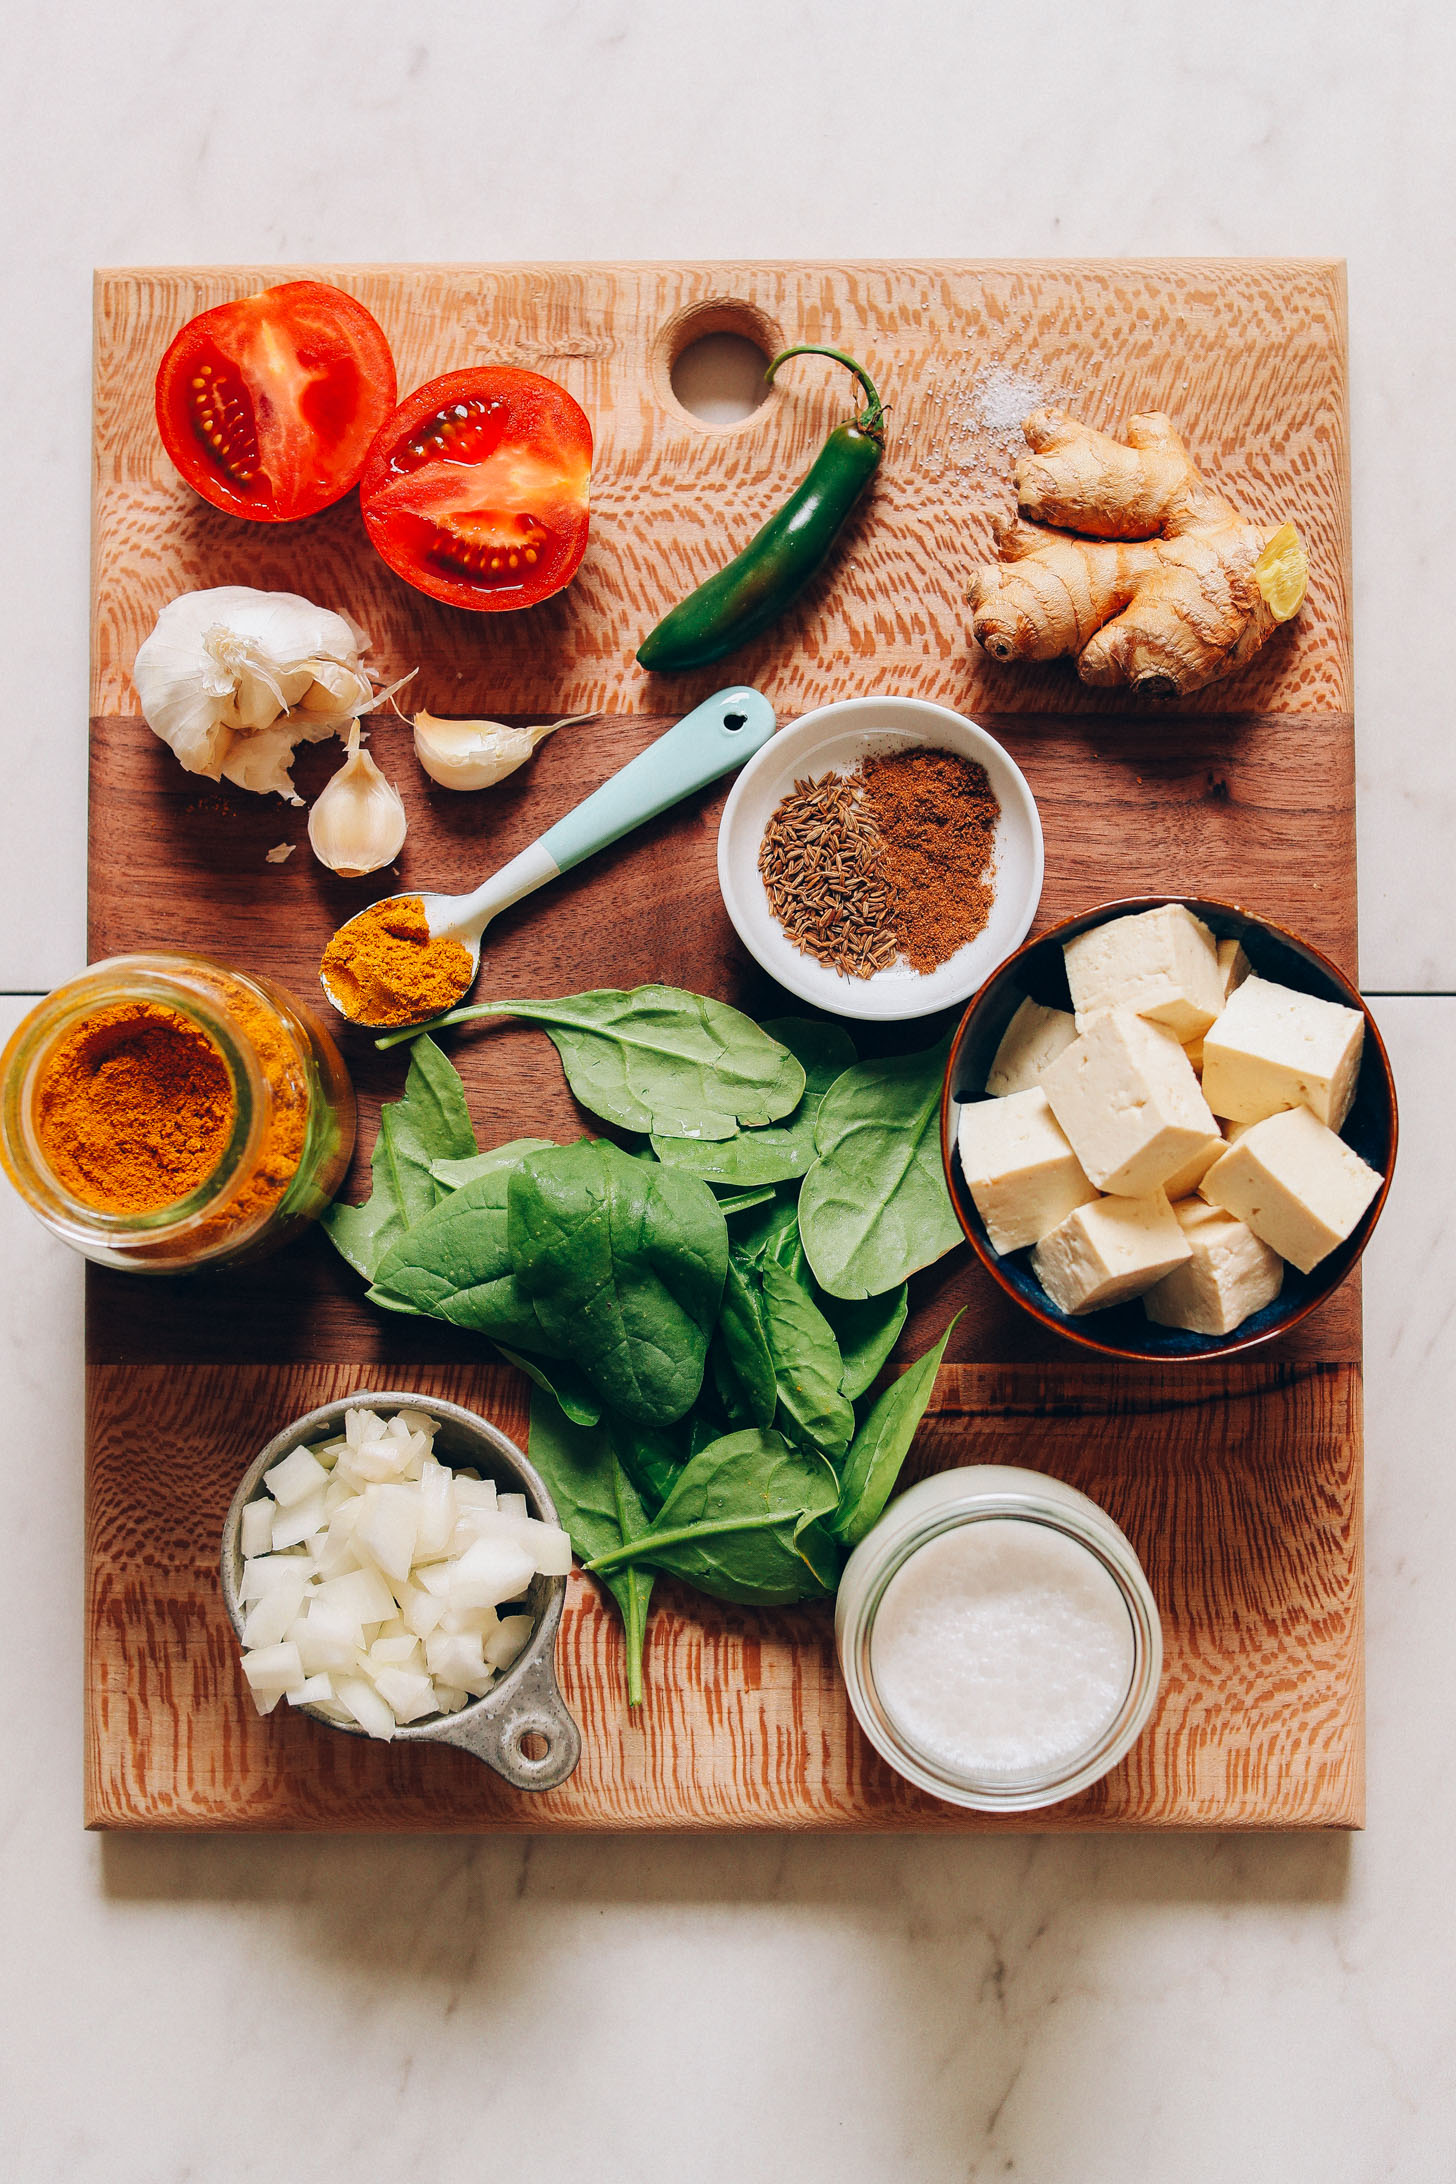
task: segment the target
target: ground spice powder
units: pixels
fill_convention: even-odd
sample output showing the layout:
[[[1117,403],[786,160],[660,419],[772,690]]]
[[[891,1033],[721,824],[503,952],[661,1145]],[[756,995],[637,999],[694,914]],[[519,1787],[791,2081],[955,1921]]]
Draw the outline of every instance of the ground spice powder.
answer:
[[[308,1077],[293,1035],[272,1009],[239,980],[228,979],[223,983],[233,1022],[250,1044],[268,1092],[261,1137],[250,1170],[238,1191],[193,1241],[206,1246],[214,1234],[256,1224],[280,1203],[299,1169],[304,1152],[311,1110],[311,1093]]]
[[[473,978],[472,953],[456,940],[431,939],[424,903],[420,896],[401,896],[377,903],[334,933],[324,952],[320,969],[327,989],[341,1011],[355,1022],[389,1027],[406,1026],[445,1011],[464,996]]]
[[[982,931],[995,893],[995,831],[1001,812],[984,766],[945,749],[920,746],[871,756],[848,773],[798,781],[772,814],[760,846],[759,866],[772,911],[795,947],[848,976],[868,977],[901,958],[917,972],[931,972]]]
[[[895,922],[900,952],[913,969],[924,974],[938,967],[984,928],[995,896],[995,832],[1001,810],[984,766],[945,749],[920,747],[867,758],[862,765],[865,805],[885,845],[885,871],[900,904]]]
[[[177,1011],[147,1000],[105,1006],[72,1029],[49,1054],[37,1090],[33,1117],[42,1152],[58,1183],[81,1203],[117,1216],[154,1213],[188,1196],[216,1170],[232,1134],[237,1112],[231,1076],[221,1051],[202,1028]]]

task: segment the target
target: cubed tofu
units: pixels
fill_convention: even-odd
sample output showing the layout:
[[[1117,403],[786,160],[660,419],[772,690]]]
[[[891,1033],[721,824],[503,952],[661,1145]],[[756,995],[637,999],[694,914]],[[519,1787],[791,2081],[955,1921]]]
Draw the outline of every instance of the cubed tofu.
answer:
[[[1037,1087],[962,1107],[957,1140],[963,1175],[995,1249],[1004,1254],[1036,1242],[1076,1207],[1097,1196],[1053,1114],[1044,1090]]]
[[[1278,1297],[1282,1286],[1283,1262],[1279,1255],[1256,1237],[1241,1219],[1201,1199],[1192,1198],[1173,1204],[1173,1213],[1190,1247],[1192,1257],[1144,1293],[1144,1308],[1150,1321],[1210,1336],[1225,1336]]]
[[[1249,957],[1240,943],[1231,937],[1217,941],[1216,947],[1217,961],[1225,1001],[1251,974],[1252,968]]]
[[[1349,1113],[1358,1079],[1365,1027],[1362,1012],[1251,975],[1234,993],[1205,1040],[1203,1092],[1216,1115],[1252,1124],[1285,1109],[1303,1106],[1337,1133]]]
[[[1030,1089],[1037,1084],[1046,1068],[1077,1038],[1077,1028],[1073,1016],[1066,1011],[1045,1007],[1029,997],[1021,1002],[999,1045],[986,1081],[986,1093],[998,1098]]]
[[[1126,1008],[1168,1026],[1180,1041],[1195,1037],[1212,1023],[1225,1003],[1212,932],[1179,903],[1109,921],[1079,935],[1063,947],[1066,970],[1077,1019],[1092,1020],[1099,1012]]]
[[[1126,1009],[1117,1009],[1100,1018],[1048,1068],[1041,1086],[1056,1118],[1089,1180],[1103,1190],[1139,1199],[1161,1188],[1219,1133],[1179,1040],[1168,1029]]]
[[[1162,1186],[1164,1193],[1174,1204],[1189,1197],[1196,1189],[1209,1168],[1226,1149],[1226,1141],[1222,1135],[1215,1135],[1206,1140]]]
[[[1303,1272],[1309,1272],[1353,1230],[1381,1184],[1382,1178],[1305,1106],[1283,1110],[1248,1127],[1207,1172],[1199,1189],[1203,1198],[1242,1219],[1261,1240]]]
[[[1030,1265],[1054,1305],[1065,1314],[1077,1315],[1122,1302],[1142,1294],[1192,1255],[1164,1192],[1159,1191],[1143,1198],[1105,1197],[1078,1208],[1036,1246]]]

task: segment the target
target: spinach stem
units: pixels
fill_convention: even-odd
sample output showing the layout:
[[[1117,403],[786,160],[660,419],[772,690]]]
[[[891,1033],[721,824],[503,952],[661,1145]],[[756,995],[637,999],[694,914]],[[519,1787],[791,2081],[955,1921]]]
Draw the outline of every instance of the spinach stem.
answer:
[[[659,1549],[705,1537],[717,1537],[777,1527],[791,1521],[797,1512],[779,1510],[752,1517],[706,1521],[661,1531],[644,1533],[636,1539],[593,1559],[583,1566],[589,1574],[602,1574],[626,1564],[650,1558]]]

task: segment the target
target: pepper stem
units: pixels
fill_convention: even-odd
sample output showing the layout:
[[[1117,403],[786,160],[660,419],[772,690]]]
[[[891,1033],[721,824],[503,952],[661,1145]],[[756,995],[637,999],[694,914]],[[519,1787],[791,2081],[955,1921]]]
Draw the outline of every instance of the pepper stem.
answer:
[[[770,361],[764,378],[771,383],[779,366],[789,358],[807,354],[824,356],[842,364],[853,373],[867,396],[867,407],[852,421],[858,429],[876,438],[883,439],[885,427],[885,408],[866,370],[852,357],[840,349],[818,345],[804,344],[785,349]]]

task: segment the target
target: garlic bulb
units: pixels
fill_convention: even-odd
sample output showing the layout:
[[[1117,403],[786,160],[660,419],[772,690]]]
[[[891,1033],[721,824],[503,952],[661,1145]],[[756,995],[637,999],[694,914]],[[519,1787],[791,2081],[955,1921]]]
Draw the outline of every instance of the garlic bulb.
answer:
[[[257,793],[274,793],[300,804],[289,772],[297,743],[322,740],[379,701],[360,658],[369,640],[353,621],[294,594],[228,586],[185,593],[165,606],[135,658],[133,675],[144,718],[189,771]]]
[[[493,785],[525,762],[542,739],[559,729],[598,717],[593,712],[527,728],[515,727],[489,721],[443,719],[422,711],[413,716],[415,753],[423,770],[438,783],[455,790],[473,790]]]
[[[345,878],[361,877],[393,861],[404,844],[407,824],[403,803],[396,789],[387,781],[368,752],[361,747],[358,719],[350,727],[344,764],[323,789],[309,813],[308,830],[309,841],[319,862]]]

